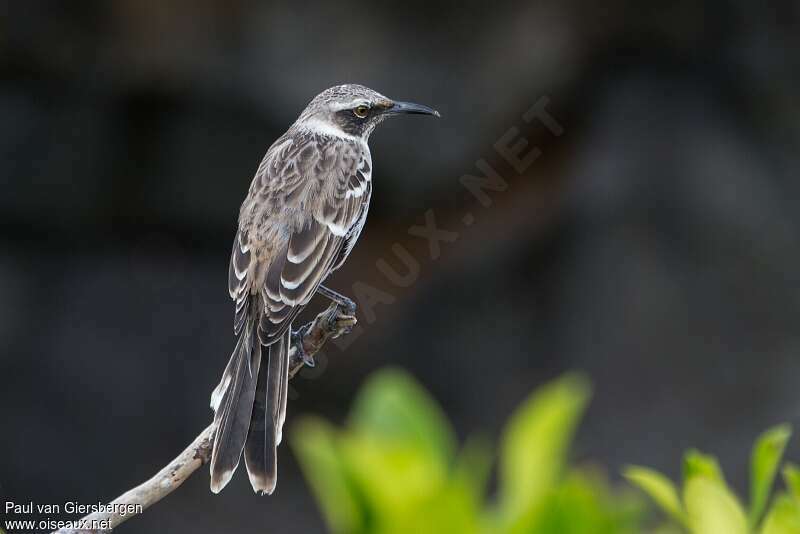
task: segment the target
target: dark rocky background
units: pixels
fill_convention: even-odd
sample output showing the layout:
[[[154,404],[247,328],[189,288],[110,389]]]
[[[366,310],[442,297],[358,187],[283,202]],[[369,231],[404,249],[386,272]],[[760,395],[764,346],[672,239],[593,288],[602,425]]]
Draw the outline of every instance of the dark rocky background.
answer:
[[[0,500],[50,502],[106,500],[150,476],[189,442],[210,420],[207,401],[232,347],[232,307],[226,291],[227,260],[239,205],[264,151],[318,91],[345,80],[367,84],[390,96],[430,104],[442,111],[442,121],[408,118],[383,126],[372,138],[376,191],[366,232],[348,264],[329,284],[348,293],[358,281],[390,294],[394,303],[360,311],[362,330],[344,351],[331,347],[319,368],[294,381],[288,425],[298,413],[317,412],[341,420],[358,385],[370,371],[391,363],[409,368],[440,400],[463,436],[472,431],[497,432],[514,406],[538,384],[569,369],[586,370],[595,385],[595,397],[576,444],[576,457],[603,463],[615,474],[624,463],[645,463],[677,475],[681,452],[690,445],[718,453],[737,486],[744,488],[749,447],[758,432],[779,421],[800,422],[800,209],[800,104],[800,9],[796,2],[508,2],[266,3],[244,0],[43,2],[0,2],[0,399]],[[241,475],[219,496],[211,496],[203,473],[120,532],[319,532],[321,519],[287,447],[282,447],[280,487],[272,498],[256,498]],[[510,127],[517,127],[543,153],[521,176],[491,147]],[[458,182],[484,157],[509,183],[484,209]],[[375,267],[380,258],[399,268],[391,249],[399,242],[420,262],[419,277],[409,288],[395,288]],[[422,222],[431,209],[439,226],[460,234],[432,261],[426,242],[407,233]],[[539,123],[525,124],[520,116],[544,95],[565,133],[557,138]],[[464,213],[474,214],[474,225],[462,224]],[[797,439],[789,454],[800,460]]]

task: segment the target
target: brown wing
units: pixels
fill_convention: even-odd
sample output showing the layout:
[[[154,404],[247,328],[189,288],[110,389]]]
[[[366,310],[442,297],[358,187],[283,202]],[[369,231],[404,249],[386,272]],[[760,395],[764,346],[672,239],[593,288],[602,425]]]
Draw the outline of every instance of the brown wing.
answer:
[[[280,337],[334,267],[344,250],[349,251],[348,239],[352,237],[355,224],[360,223],[370,196],[369,155],[360,143],[334,138],[308,136],[293,139],[273,156],[268,152],[256,178],[240,215],[240,226],[234,244],[229,272],[229,291],[236,304],[235,330],[239,331],[247,316],[248,302],[257,293],[263,305],[259,326],[259,333],[262,343],[269,345]]]

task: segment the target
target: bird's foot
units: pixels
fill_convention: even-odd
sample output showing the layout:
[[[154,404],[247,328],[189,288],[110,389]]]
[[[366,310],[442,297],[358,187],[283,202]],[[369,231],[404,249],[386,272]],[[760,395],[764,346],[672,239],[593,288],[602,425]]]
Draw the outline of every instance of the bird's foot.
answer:
[[[312,356],[307,353],[304,347],[304,337],[310,325],[305,325],[292,334],[293,342],[295,344],[304,364],[309,367],[315,367],[315,361]]]
[[[343,304],[341,305],[337,304],[336,313],[329,318],[329,328],[332,333],[333,331],[333,338],[350,333],[357,323],[357,319],[355,315],[355,305],[351,300],[352,307]]]
[[[356,303],[352,300],[346,297],[342,297],[342,301],[340,304],[344,309],[346,315],[355,318],[355,314],[357,309]]]

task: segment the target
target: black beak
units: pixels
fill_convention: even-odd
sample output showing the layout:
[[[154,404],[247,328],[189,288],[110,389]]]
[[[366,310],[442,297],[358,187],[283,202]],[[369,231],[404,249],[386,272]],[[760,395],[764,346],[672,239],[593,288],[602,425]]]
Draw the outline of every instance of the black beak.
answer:
[[[409,102],[394,102],[390,108],[386,110],[386,114],[417,114],[432,115],[436,117],[440,117],[440,113],[437,111],[427,106]]]

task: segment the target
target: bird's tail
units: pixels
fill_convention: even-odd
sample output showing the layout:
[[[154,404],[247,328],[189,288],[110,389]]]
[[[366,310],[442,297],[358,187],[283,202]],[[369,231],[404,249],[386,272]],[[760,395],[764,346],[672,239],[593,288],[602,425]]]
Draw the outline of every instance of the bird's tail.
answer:
[[[215,433],[210,464],[211,490],[216,494],[227,485],[238,465],[244,448],[247,468],[253,490],[262,493],[273,493],[276,481],[276,449],[280,441],[286,406],[286,394],[288,383],[288,355],[291,327],[276,342],[264,347],[259,340],[258,327],[260,316],[258,303],[252,303],[236,345],[219,384],[211,395],[211,407],[215,414]],[[263,351],[268,355],[267,363],[261,365]]]
[[[262,348],[258,338],[258,319],[255,307],[251,307],[232,354],[220,382],[211,395],[211,407],[215,414],[215,432],[210,465],[211,482],[210,487],[215,494],[221,491],[230,480],[239,463],[247,434],[251,416],[261,358]]]
[[[259,372],[255,398],[244,453],[248,475],[254,491],[261,494],[271,494],[275,489],[277,478],[277,447],[281,441],[283,424],[285,419],[288,383],[289,354],[291,326],[281,337],[268,347],[268,361]]]

